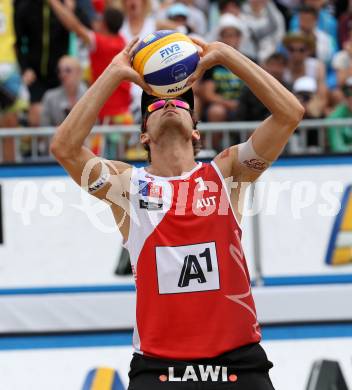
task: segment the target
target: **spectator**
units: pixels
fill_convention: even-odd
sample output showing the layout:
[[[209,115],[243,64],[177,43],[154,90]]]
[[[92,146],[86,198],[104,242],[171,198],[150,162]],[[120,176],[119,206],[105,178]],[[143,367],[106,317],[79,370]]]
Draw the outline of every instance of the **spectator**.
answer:
[[[207,21],[204,13],[199,9],[193,5],[193,0],[178,0],[177,3],[183,3],[188,9],[188,24],[194,33],[200,35],[204,37],[207,31]],[[165,24],[166,14],[168,7],[164,7],[159,10],[157,18],[158,20],[158,24]],[[169,23],[168,27],[174,28],[174,24]]]
[[[239,121],[259,121],[263,120],[270,115],[269,111],[251,91],[248,86],[244,86],[244,87],[240,96],[239,101],[238,107],[234,115],[234,120]],[[284,74],[287,64],[287,60],[285,56],[281,53],[274,53],[263,63],[262,67],[270,74],[283,84],[285,84],[283,80]],[[285,85],[289,90],[288,85]]]
[[[316,80],[318,89],[317,92],[325,107],[327,103],[327,90],[325,82],[326,73],[324,64],[317,59],[309,56],[309,53],[314,52],[315,48],[315,43],[312,37],[306,36],[299,32],[294,33],[290,33],[285,36],[283,43],[287,50],[288,54],[288,65],[284,75],[284,81],[287,83],[292,85],[299,77],[308,76]]]
[[[142,39],[146,36],[163,27],[157,23],[155,17],[151,13],[151,4],[150,0],[123,0],[122,3],[123,10],[125,17],[121,30],[121,33],[125,39],[127,43],[137,36]]]
[[[334,153],[345,153],[352,152],[352,126],[348,126],[338,127],[332,126],[328,128],[328,139],[330,151]],[[349,77],[344,83],[343,90],[345,101],[337,106],[334,111],[330,114],[328,118],[331,119],[352,118],[352,77]]]
[[[92,4],[96,12],[100,14],[103,14],[105,6],[105,0],[92,0]]]
[[[0,40],[0,127],[4,127],[8,128],[18,126],[18,116],[21,111],[28,108],[28,93],[24,87],[22,82],[20,73],[17,64],[16,55],[14,47],[16,38],[15,37],[13,18],[13,10],[12,0],[4,0],[0,6]],[[4,138],[0,144],[3,149],[0,152],[4,161],[9,162],[14,160],[14,140],[11,138]]]
[[[185,5],[182,3],[175,3],[169,7],[166,12],[166,15],[168,19],[175,23],[175,27],[176,27],[178,31],[182,31],[183,33],[188,34],[192,32],[192,30],[188,23],[189,12],[189,8]]]
[[[314,38],[316,43],[315,49],[316,47],[315,53],[311,53],[323,62],[328,66],[329,66],[333,56],[337,52],[337,47],[334,43],[333,38],[323,31],[317,27],[318,14],[315,8],[307,5],[302,5],[304,6],[300,7],[298,12],[299,16],[299,25],[298,30],[305,34],[306,36]]]
[[[334,17],[325,6],[326,4],[326,0],[304,0],[304,4],[308,6],[314,7],[318,13],[318,28],[328,34],[333,38],[335,47],[338,47],[337,20]],[[297,12],[292,18],[290,24],[290,31],[297,31],[299,28],[299,15]]]
[[[86,18],[87,24],[91,26],[93,24],[97,17],[96,12],[91,0],[76,0],[77,5],[78,9],[84,12]]]
[[[48,90],[43,97],[43,109],[41,115],[41,126],[59,126],[69,113],[74,105],[85,92],[87,88],[81,81],[82,77],[82,72],[80,64],[76,58],[67,56],[65,56],[60,59],[58,66],[58,73],[61,84],[59,87]]]
[[[17,35],[16,46],[18,59],[23,73],[23,79],[29,88],[30,96],[30,107],[28,117],[28,121],[31,126],[38,126],[40,121],[41,100],[46,90],[59,86],[59,82],[56,71],[59,58],[68,53],[69,38],[69,34],[51,11],[47,1],[41,0],[30,1],[26,0],[15,0],[14,2],[16,37]]]
[[[285,33],[285,23],[282,15],[272,0],[249,0],[245,2],[242,8],[243,15],[243,19],[248,27],[250,32],[250,37],[243,42],[244,47],[243,50],[246,55],[255,60],[262,62],[276,51],[277,46],[280,44]]]
[[[332,0],[328,0],[328,5],[330,10],[333,10],[333,15],[335,16],[336,20],[339,20],[340,16],[345,12],[347,11],[349,5],[349,1],[351,0],[338,0],[340,1]]]
[[[322,118],[324,113],[323,112],[324,108],[321,100],[317,94],[317,84],[316,79],[308,76],[303,76],[295,81],[292,88],[293,92],[305,109],[304,119],[313,119]]]
[[[300,0],[276,0],[276,3],[278,8],[283,15],[285,19],[285,23],[286,29],[288,28],[290,19],[291,19],[293,12],[294,9],[300,5]]]
[[[339,23],[339,39],[340,45],[342,48],[345,42],[345,41],[349,40],[350,30],[351,32],[352,26],[352,0],[349,0],[347,10],[340,16]]]
[[[189,25],[193,31],[193,32],[202,36],[206,36],[205,35],[207,31],[207,20],[204,13],[198,8],[193,4],[195,0],[177,0],[180,2],[186,5],[189,9],[189,14],[188,21]]]
[[[324,117],[324,107],[323,103],[319,97],[317,93],[317,83],[315,79],[311,77],[307,76],[303,76],[295,81],[293,85],[293,92],[300,102],[305,109],[304,119],[318,119]],[[319,143],[319,129],[314,128],[312,129],[306,130],[305,134],[306,140],[306,145],[310,153],[316,153],[321,151]]]
[[[212,122],[231,121],[234,117],[234,113],[237,106],[240,94],[244,85],[243,81],[223,66],[218,65],[205,72],[201,88],[201,94],[205,103],[206,113],[206,119]],[[231,14],[225,14],[220,17],[218,32],[218,39],[234,48],[238,49],[240,45],[243,27],[241,21]]]
[[[242,0],[218,0],[218,5],[219,11],[221,15],[227,13],[229,13],[237,17],[240,17]]]
[[[350,76],[352,76],[352,24],[351,26],[348,38],[344,43],[343,48],[340,52],[336,53],[333,58],[332,65],[333,69],[336,70],[338,83],[341,87],[345,83],[346,79]]]
[[[194,6],[201,10],[206,15],[208,14],[209,10],[209,0],[194,0]]]
[[[209,41],[213,40],[215,36],[213,31],[216,31],[216,27],[218,23],[220,16],[226,13],[229,13],[235,16],[240,18],[241,12],[241,7],[243,0],[219,0],[211,3],[208,13],[208,24],[210,32],[208,34]]]
[[[125,45],[125,41],[119,33],[123,19],[123,15],[118,9],[112,8],[106,8],[103,15],[103,19],[101,27],[101,31],[97,32],[89,29],[82,24],[69,8],[65,6],[58,0],[49,0],[50,4],[57,16],[65,27],[69,30],[74,32],[90,47],[90,57],[93,82],[97,79],[103,71],[110,63],[114,56],[123,49]],[[114,92],[104,105],[99,114],[99,121],[102,123],[132,123],[132,118],[128,108],[131,100],[130,91],[130,84],[124,81]]]
[[[251,52],[246,52],[247,46],[249,45],[245,43],[249,41],[249,31],[246,24],[241,8],[242,0],[220,0],[218,4],[219,11],[220,17],[225,14],[231,14],[237,18],[242,22],[242,35],[241,44],[239,50],[247,56],[251,56]],[[207,34],[207,41],[213,41],[218,39],[218,23],[215,23],[215,27]]]
[[[62,4],[59,0],[50,0],[48,1],[60,20],[67,29],[76,33],[86,44],[90,50],[90,61],[93,81],[95,81],[118,53],[125,47],[125,40],[119,33],[123,20],[123,14],[119,9],[109,7],[105,8],[99,31],[90,30],[82,24],[70,9]],[[123,81],[106,102],[100,111],[98,119],[101,124],[129,124],[133,123],[133,117],[130,111],[131,95],[130,83]],[[90,147],[95,154],[100,155],[104,152],[104,139],[99,135],[94,135],[90,140]],[[114,134],[107,137],[107,144],[110,158],[116,158],[117,144],[120,138],[120,134]]]

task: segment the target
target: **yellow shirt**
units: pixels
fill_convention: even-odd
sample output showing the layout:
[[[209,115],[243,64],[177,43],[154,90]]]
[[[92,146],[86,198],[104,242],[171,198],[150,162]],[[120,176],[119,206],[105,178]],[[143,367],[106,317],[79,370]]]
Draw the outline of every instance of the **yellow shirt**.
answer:
[[[0,63],[16,63],[15,44],[15,36],[13,16],[13,0],[0,0]]]

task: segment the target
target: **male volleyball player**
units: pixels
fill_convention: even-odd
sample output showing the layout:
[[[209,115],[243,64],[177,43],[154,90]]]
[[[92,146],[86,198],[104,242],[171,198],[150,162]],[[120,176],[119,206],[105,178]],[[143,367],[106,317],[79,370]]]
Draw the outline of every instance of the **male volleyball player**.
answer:
[[[87,190],[98,198],[109,202],[124,241],[124,245],[129,251],[137,289],[136,322],[133,339],[135,351],[131,364],[129,390],[225,389],[260,390],[273,389],[268,372],[272,365],[260,345],[261,335],[250,287],[250,281],[240,239],[239,183],[254,181],[280,154],[287,141],[301,119],[304,111],[297,99],[269,74],[235,50],[220,42],[208,44],[195,40],[201,49],[201,60],[190,82],[199,78],[205,70],[219,64],[225,66],[244,80],[254,93],[272,113],[254,132],[247,142],[230,147],[218,155],[210,164],[195,162],[194,155],[200,136],[193,118],[193,97],[191,92],[170,100],[143,94],[142,102],[143,124],[140,139],[150,153],[150,166],[137,169],[126,163],[98,160],[84,145],[85,138],[89,135],[101,107],[117,86],[124,80],[135,82],[147,91],[148,87],[130,65],[134,42],[118,55],[76,105],[56,133],[52,145],[52,153],[79,185],[89,171]],[[230,179],[231,192],[226,189],[225,182]],[[122,194],[123,202],[117,194]]]

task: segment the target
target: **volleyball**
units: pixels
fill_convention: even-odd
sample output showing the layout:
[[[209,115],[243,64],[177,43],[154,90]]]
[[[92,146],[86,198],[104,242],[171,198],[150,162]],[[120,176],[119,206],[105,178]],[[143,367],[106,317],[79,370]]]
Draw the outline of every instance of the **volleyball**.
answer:
[[[178,32],[167,30],[161,30],[148,35],[140,42],[135,51],[132,63],[133,68],[143,77],[145,81],[153,89],[153,94],[160,97],[175,97],[182,94],[191,87],[185,85],[189,77],[195,70],[199,60],[199,56],[197,48],[190,38],[183,34]]]

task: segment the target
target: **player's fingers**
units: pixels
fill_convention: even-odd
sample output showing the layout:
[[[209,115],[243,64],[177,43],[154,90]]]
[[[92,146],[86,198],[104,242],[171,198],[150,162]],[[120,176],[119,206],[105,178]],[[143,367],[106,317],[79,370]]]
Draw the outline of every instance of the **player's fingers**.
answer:
[[[133,77],[132,75],[131,81],[140,86],[146,93],[151,94],[152,94],[152,90],[151,88],[143,79],[137,72],[134,72]]]
[[[134,44],[131,48],[129,52],[129,54],[132,58],[133,57],[136,51],[136,50],[140,43],[140,41],[137,37],[136,40]]]
[[[138,43],[139,39],[140,38],[136,37],[135,38],[131,40],[132,41],[128,43],[125,48],[125,52],[130,55],[131,52],[135,45]]]
[[[190,38],[193,42],[194,43],[198,46],[202,48],[204,51],[207,48],[208,44],[203,40],[197,37],[190,37]]]
[[[198,64],[196,69],[195,70],[188,79],[188,80],[186,84],[188,86],[192,85],[193,83],[202,77],[206,69],[206,62],[202,59],[201,59]]]

